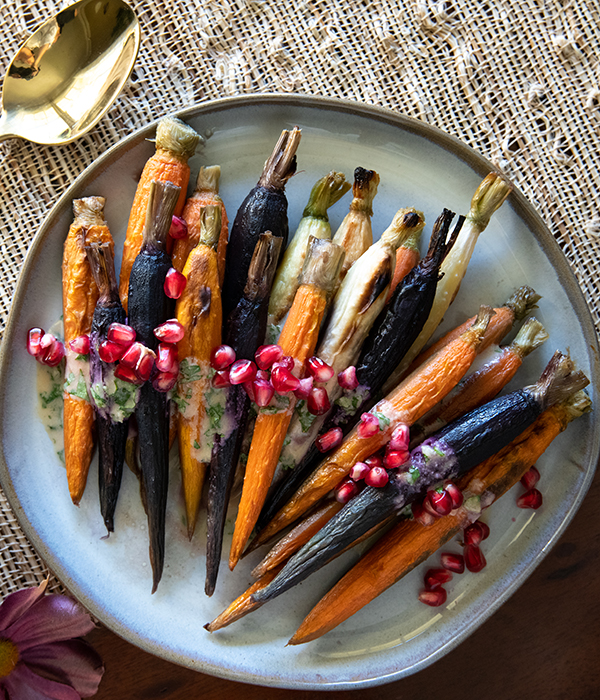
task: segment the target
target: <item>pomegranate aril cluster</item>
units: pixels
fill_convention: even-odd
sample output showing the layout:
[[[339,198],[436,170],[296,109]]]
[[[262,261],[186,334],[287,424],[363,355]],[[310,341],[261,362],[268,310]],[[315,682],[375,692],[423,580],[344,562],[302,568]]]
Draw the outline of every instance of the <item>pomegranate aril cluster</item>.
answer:
[[[27,345],[27,352],[42,364],[53,367],[57,366],[61,361],[65,355],[65,349],[64,344],[53,335],[49,333],[45,333],[43,329],[39,328],[32,328],[28,330]]]
[[[541,492],[535,487],[540,478],[540,474],[535,466],[530,468],[528,472],[521,478],[521,483],[527,491],[518,497],[516,503],[519,508],[536,510],[541,507],[543,500]]]

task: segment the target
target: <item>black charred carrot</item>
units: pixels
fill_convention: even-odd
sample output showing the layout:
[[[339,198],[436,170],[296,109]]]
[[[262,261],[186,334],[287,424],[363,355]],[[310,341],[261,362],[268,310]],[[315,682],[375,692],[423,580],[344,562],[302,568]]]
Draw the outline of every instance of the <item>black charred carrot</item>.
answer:
[[[301,137],[300,129],[296,128],[290,131],[284,130],[264,168],[258,183],[247,196],[238,210],[230,234],[223,289],[223,314],[225,319],[235,309],[244,292],[249,267],[259,236],[266,231],[283,240],[282,251],[287,244],[289,229],[287,214],[287,201],[284,190],[287,182],[296,172],[296,153]]]
[[[232,385],[227,390],[225,413],[225,422],[233,427],[224,435],[216,435],[209,472],[209,492],[207,512],[207,570],[205,591],[208,596],[214,592],[221,556],[225,519],[236,468],[239,458],[248,419],[251,401],[242,385]],[[234,349],[238,357],[251,358],[264,338],[266,330],[269,296],[277,265],[283,240],[267,232],[259,237],[250,265],[243,296],[230,316],[226,328],[224,341]]]
[[[159,342],[153,330],[173,315],[173,300],[167,297],[164,291],[165,276],[171,267],[171,260],[166,251],[166,241],[180,189],[169,182],[163,183],[152,181],[141,250],[134,262],[130,275],[128,308],[129,322],[136,332],[138,341],[153,350],[157,349]],[[168,481],[169,407],[166,393],[156,390],[151,382],[146,382],[140,389],[140,395],[135,413],[137,421],[142,491],[147,512],[150,542],[150,557],[153,574],[153,594],[162,576],[164,562],[165,523]]]
[[[581,371],[575,371],[570,357],[556,352],[536,384],[494,400],[455,421],[412,451],[408,462],[399,469],[389,472],[390,479],[383,488],[367,487],[361,494],[346,504],[287,564],[270,584],[253,595],[254,600],[261,602],[274,598],[320,568],[363,534],[391,515],[400,511],[437,482],[464,474],[481,462],[498,452],[531,425],[546,408],[569,397],[590,383]]]

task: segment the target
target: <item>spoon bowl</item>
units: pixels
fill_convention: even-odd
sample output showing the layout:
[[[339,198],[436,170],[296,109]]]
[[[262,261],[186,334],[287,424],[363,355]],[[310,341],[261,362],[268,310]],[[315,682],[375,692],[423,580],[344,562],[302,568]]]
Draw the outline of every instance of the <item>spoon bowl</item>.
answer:
[[[20,137],[41,144],[58,144],[67,143],[81,136],[95,125],[111,106],[131,73],[140,44],[140,28],[135,13],[123,0],[79,0],[39,26],[21,47],[10,64],[2,87],[2,113],[0,119],[0,141],[12,137]]]

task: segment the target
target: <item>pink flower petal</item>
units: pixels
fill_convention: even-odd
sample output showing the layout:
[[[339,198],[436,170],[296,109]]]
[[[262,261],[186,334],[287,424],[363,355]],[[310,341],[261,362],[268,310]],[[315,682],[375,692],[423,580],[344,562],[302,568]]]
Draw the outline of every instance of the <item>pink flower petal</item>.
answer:
[[[93,647],[83,640],[77,639],[63,642],[59,642],[32,647],[24,652],[21,657],[23,662],[27,664],[33,671],[60,682],[66,682],[71,686],[83,697],[90,697],[96,693],[104,671],[102,660]]]
[[[44,593],[49,582],[46,580],[36,587],[27,588],[14,592],[6,597],[0,606],[0,630],[4,630],[11,625],[36,603]]]
[[[24,664],[20,663],[9,675],[1,679],[10,700],[81,700],[81,696],[72,688],[64,684],[43,678],[35,673]]]
[[[92,630],[95,626],[87,612],[80,606],[68,597],[54,594],[43,597],[22,617],[6,630],[5,634],[17,645],[20,653],[36,645],[66,640],[77,637],[83,636]]]

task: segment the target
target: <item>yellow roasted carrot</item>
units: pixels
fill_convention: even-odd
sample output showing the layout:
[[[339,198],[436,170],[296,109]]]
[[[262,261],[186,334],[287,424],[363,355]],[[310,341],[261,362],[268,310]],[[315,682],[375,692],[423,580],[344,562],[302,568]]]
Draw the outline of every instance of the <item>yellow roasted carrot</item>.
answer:
[[[300,284],[278,342],[285,355],[293,357],[297,366],[303,370],[306,360],[314,353],[321,324],[332,288],[338,277],[343,258],[343,249],[330,241],[311,237],[307,256],[300,279]],[[296,402],[294,393],[288,393],[288,405],[274,413],[262,410],[257,417],[247,462],[243,488],[230,552],[229,565],[231,569],[235,567],[258,518],[274,473]]]
[[[189,253],[183,272],[187,280],[186,286],[176,305],[176,317],[185,329],[185,335],[178,344],[180,372],[176,401],[179,409],[178,418],[178,440],[188,535],[191,539],[194,532],[207,466],[210,461],[212,444],[207,435],[211,430],[219,430],[213,419],[211,424],[210,410],[215,408],[209,404],[212,395],[219,396],[217,392],[211,392],[210,367],[211,351],[221,343],[222,314],[217,255],[217,247],[221,229],[220,206],[210,206],[203,209],[200,222],[199,244]]]
[[[108,243],[113,246],[112,238],[103,215],[105,199],[101,197],[89,197],[73,201],[74,219],[65,241],[62,266],[62,282],[64,333],[66,349],[66,390],[64,394],[64,451],[70,495],[74,504],[78,504],[84,492],[94,445],[94,409],[78,390],[81,368],[77,366],[76,353],[69,349],[69,341],[81,335],[89,334],[98,297],[98,293],[84,247],[92,243]],[[70,381],[71,374],[75,380]],[[75,389],[70,392],[71,385]]]
[[[419,246],[419,241],[421,236],[422,230],[417,228],[403,243],[396,251],[396,264],[386,301],[389,301],[398,285],[410,271],[416,266],[420,259]]]

